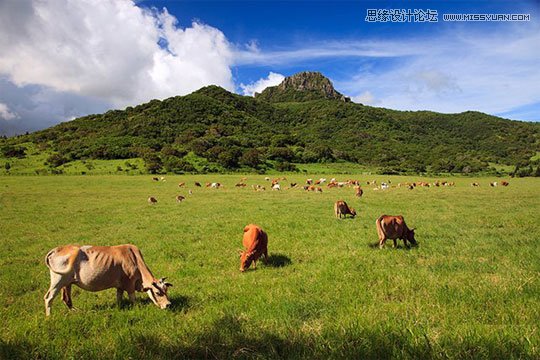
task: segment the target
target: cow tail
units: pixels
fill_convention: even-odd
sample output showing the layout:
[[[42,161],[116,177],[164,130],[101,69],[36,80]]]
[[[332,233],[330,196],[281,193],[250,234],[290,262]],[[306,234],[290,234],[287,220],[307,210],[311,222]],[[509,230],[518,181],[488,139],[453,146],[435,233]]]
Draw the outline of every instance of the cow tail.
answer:
[[[382,219],[383,219],[385,215],[381,215],[376,221],[376,226],[379,238],[379,242],[383,237],[384,239],[384,234],[382,226]]]
[[[69,257],[66,270],[60,270],[53,268],[51,264],[50,263],[50,258],[56,251],[56,249],[52,249],[46,256],[45,261],[48,268],[55,273],[62,275],[64,275],[70,273],[73,269],[74,264],[79,252],[78,249]]]

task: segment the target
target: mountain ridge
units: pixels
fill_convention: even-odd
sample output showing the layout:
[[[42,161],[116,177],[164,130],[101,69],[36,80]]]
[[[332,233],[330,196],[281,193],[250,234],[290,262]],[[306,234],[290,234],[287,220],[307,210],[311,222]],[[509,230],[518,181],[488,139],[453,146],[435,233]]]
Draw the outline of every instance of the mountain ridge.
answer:
[[[291,163],[300,162],[351,161],[392,172],[461,172],[466,173],[489,170],[490,163],[518,166],[536,166],[537,160],[531,160],[540,150],[540,125],[508,120],[474,111],[452,114],[444,114],[427,111],[401,111],[367,106],[344,101],[326,85],[318,89],[304,83],[304,89],[297,89],[298,85],[293,83],[292,88],[297,94],[291,92],[291,83],[281,88],[289,91],[267,100],[264,96],[251,97],[234,94],[217,86],[207,86],[187,95],[152,101],[122,110],[112,110],[102,114],[89,115],[27,135],[0,140],[0,148],[13,147],[25,142],[31,142],[44,151],[55,153],[61,161],[48,162],[56,164],[85,159],[126,159],[138,157],[145,159],[148,171],[217,171],[241,169],[253,169],[260,171],[274,167],[284,171],[294,169]]]

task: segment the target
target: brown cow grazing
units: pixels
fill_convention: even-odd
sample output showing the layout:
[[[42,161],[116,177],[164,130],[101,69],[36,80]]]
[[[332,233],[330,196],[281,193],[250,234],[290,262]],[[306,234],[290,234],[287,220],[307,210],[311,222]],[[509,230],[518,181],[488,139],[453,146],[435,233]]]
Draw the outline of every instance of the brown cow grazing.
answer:
[[[178,185],[178,187],[184,187],[185,186],[185,182],[180,182]]]
[[[355,191],[355,196],[358,197],[362,197],[363,193],[363,191],[360,185],[354,187]]]
[[[407,242],[409,242],[414,245],[418,245],[414,237],[414,229],[409,229],[406,224],[402,215],[396,216],[382,215],[376,220],[376,224],[379,240],[379,246],[382,250],[387,239],[392,239],[395,247],[397,247],[397,239],[403,239],[405,246],[410,247]]]
[[[71,297],[71,286],[76,285],[82,289],[94,292],[112,288],[117,288],[117,303],[121,302],[124,290],[128,293],[130,301],[135,301],[135,291],[146,292],[154,304],[164,309],[170,306],[167,291],[172,285],[163,279],[157,280],[146,265],[140,251],[136,246],[127,244],[116,246],[83,246],[69,245],[55,248],[46,255],[45,262],[50,271],[51,285],[44,298],[45,302],[46,316],[50,315],[52,301],[61,290],[64,303],[71,309],[73,308]]]
[[[241,182],[236,184],[235,183],[235,187],[246,187],[246,184]]]
[[[155,181],[159,181],[159,178],[155,177],[153,177],[152,180]]]
[[[153,205],[157,203],[157,199],[154,197],[149,197],[148,199],[148,203],[151,205]]]
[[[481,185],[479,183],[475,182],[471,183],[471,186],[474,187],[478,187]]]
[[[202,185],[198,182],[194,182],[194,185],[197,187],[201,187]]]
[[[293,188],[295,188],[297,185],[297,183],[290,183],[290,187]]]
[[[342,217],[346,218],[346,215],[350,215],[353,219],[357,214],[354,208],[349,207],[345,201],[341,200],[340,200],[336,202],[334,206],[335,216],[341,219]]]
[[[181,195],[177,195],[179,196],[176,196],[176,201],[179,203],[185,200],[185,197]]]
[[[319,192],[322,193],[323,191],[324,190],[320,187],[315,187],[315,192]]]
[[[244,228],[243,243],[244,250],[240,252],[241,261],[240,262],[240,271],[243,272],[249,268],[252,262],[254,263],[254,270],[256,267],[256,261],[264,254],[264,263],[266,264],[268,260],[268,252],[267,248],[268,242],[268,236],[258,225],[250,224]]]
[[[509,185],[509,182],[505,181],[501,181],[501,186],[505,186],[505,187]]]

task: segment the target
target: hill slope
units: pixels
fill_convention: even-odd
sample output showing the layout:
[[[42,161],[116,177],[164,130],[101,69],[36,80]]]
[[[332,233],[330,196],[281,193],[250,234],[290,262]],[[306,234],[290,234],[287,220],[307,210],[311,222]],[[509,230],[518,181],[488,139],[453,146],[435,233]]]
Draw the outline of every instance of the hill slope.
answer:
[[[334,89],[329,80],[316,73],[301,73],[285,80],[281,85],[266,90],[254,98],[236,95],[216,86],[208,86],[186,96],[173,97],[162,101],[156,100],[134,107],[84,117],[24,136],[4,140],[1,144],[4,154],[17,149],[17,144],[32,141],[40,150],[59,153],[47,162],[52,166],[79,159],[123,159],[143,157],[149,171],[194,171],[194,158],[205,164],[199,171],[216,171],[241,167],[260,169],[276,165],[281,170],[290,169],[289,162],[351,161],[371,166],[382,167],[390,171],[417,171],[472,172],[486,170],[488,162],[509,165],[524,164],[528,166],[531,158],[539,151],[539,124],[511,121],[477,112],[466,112],[458,114],[443,114],[426,111],[397,111],[351,103]]]

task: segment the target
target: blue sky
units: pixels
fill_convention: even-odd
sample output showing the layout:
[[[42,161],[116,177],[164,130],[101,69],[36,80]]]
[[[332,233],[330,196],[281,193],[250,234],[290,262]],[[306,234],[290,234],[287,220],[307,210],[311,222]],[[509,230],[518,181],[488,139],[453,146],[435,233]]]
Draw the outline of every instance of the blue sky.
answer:
[[[525,1],[398,0],[360,1],[138,1],[109,0],[95,3],[91,0],[43,2],[28,0],[0,0],[0,95],[0,133],[11,134],[39,129],[80,116],[176,95],[185,95],[205,85],[214,84],[247,96],[279,82],[285,77],[302,70],[320,71],[331,79],[338,90],[360,103],[403,110],[431,110],[449,113],[476,110],[517,120],[540,121],[540,20],[540,1]],[[438,12],[438,23],[403,22],[366,22],[367,9],[430,9]],[[531,14],[531,22],[444,22],[442,16],[449,13],[516,14]]]

